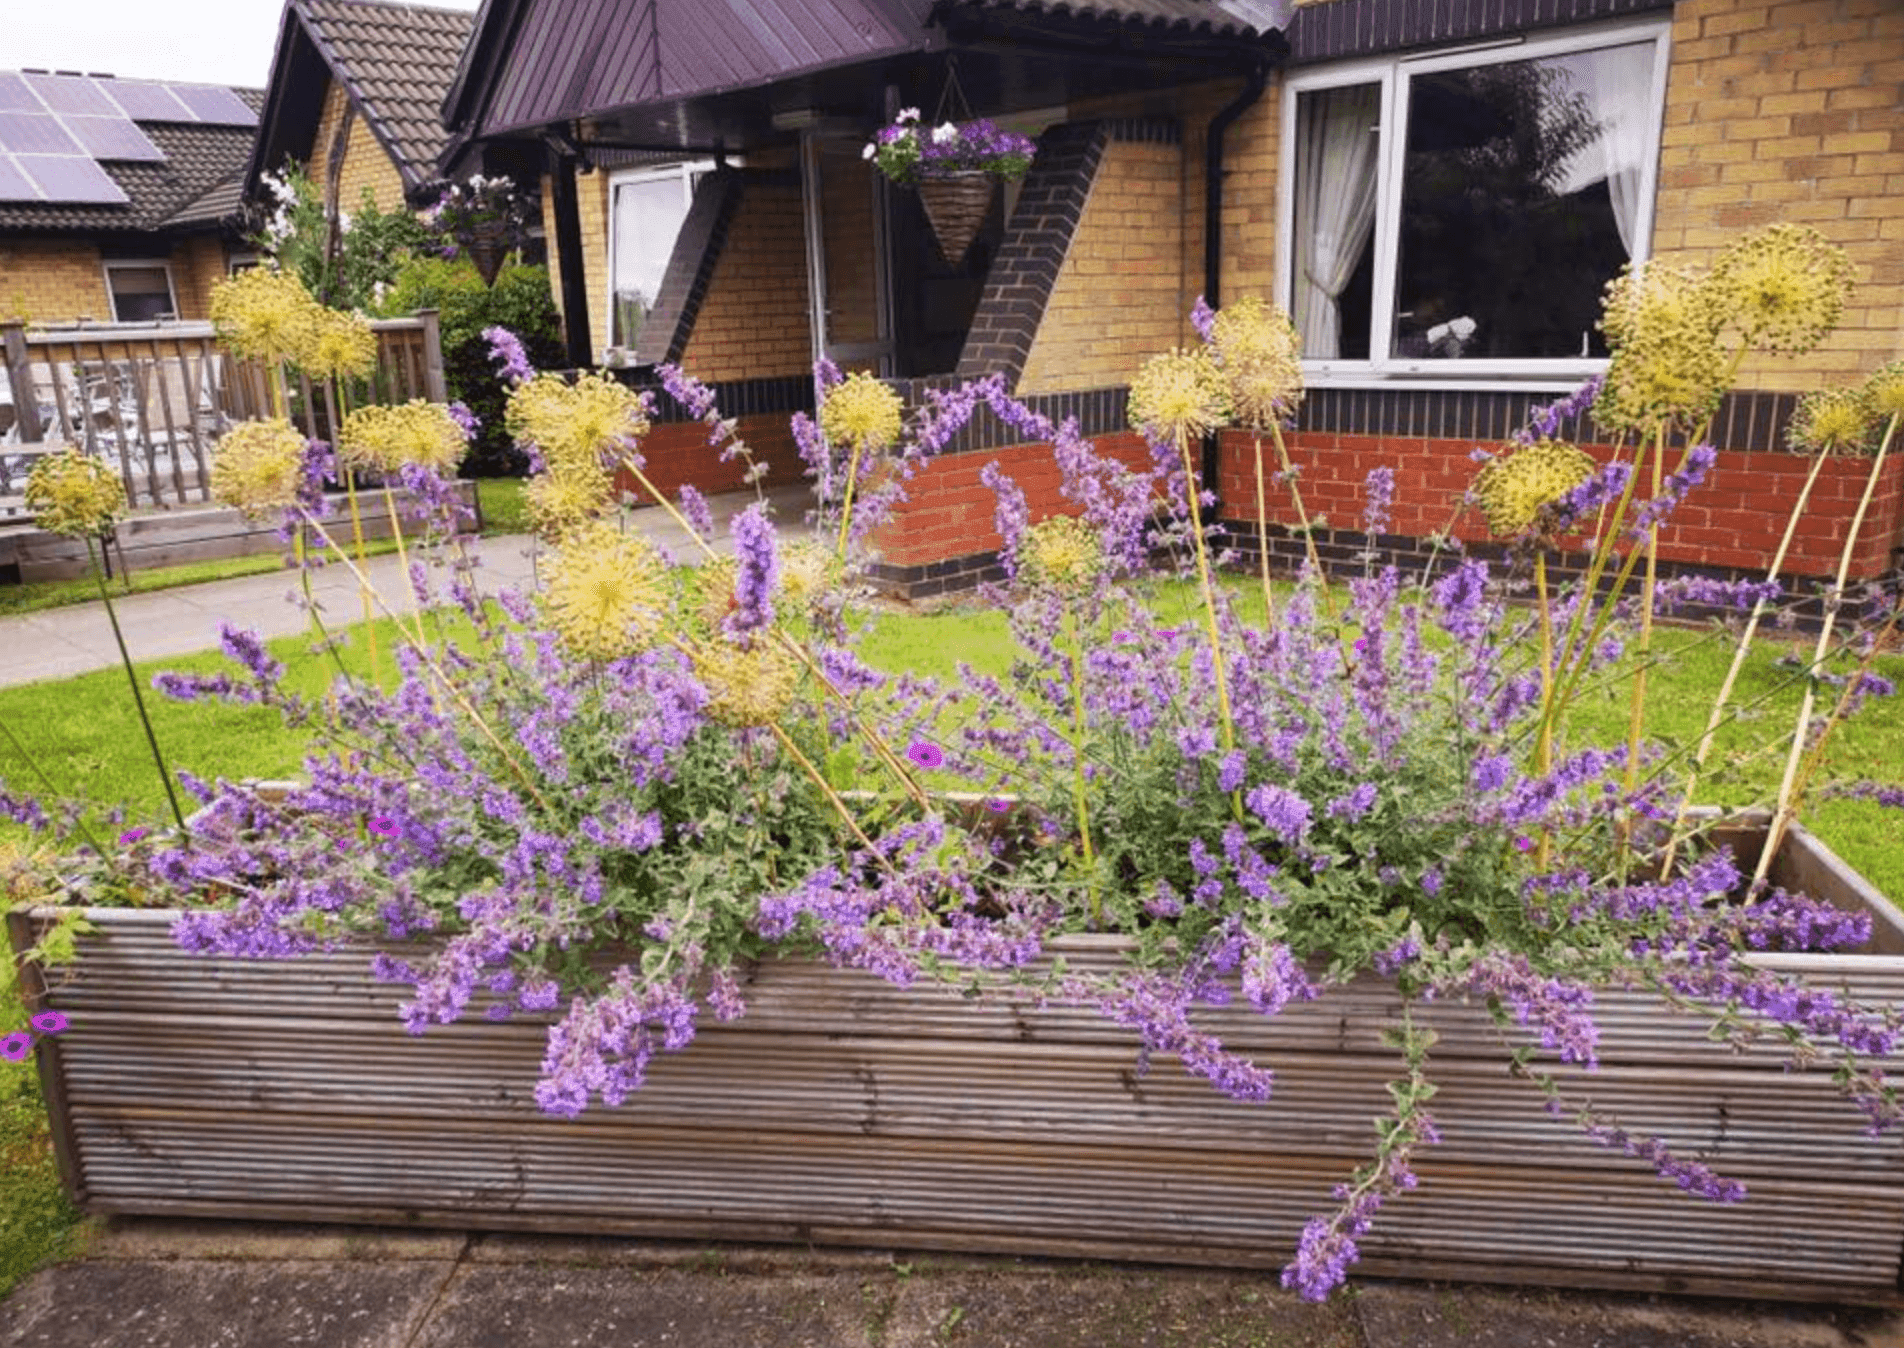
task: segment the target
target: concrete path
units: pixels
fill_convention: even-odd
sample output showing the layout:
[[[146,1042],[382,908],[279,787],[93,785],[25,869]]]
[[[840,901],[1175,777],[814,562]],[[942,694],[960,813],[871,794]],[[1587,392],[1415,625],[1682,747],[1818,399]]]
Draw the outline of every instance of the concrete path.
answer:
[[[221,621],[256,630],[267,637],[294,635],[308,629],[304,613],[289,600],[299,588],[295,572],[285,570],[122,597],[113,602],[134,661],[173,657],[216,647]],[[118,665],[119,656],[103,604],[95,602],[0,618],[0,687],[63,677]],[[482,561],[477,577],[484,592],[533,586],[534,539],[524,534],[479,539],[472,545]],[[347,568],[334,562],[314,573],[314,589],[328,624],[351,623],[362,618],[357,583]],[[657,506],[628,511],[628,521],[680,561],[692,561],[698,554],[683,531]],[[410,588],[395,553],[370,559],[367,571],[380,594],[400,612],[415,607]],[[770,491],[777,521],[784,531],[799,531],[812,494],[801,486]],[[726,522],[755,499],[750,491],[708,498],[722,550],[728,549]]]
[[[1366,1281],[1324,1306],[1307,1305],[1280,1287],[1274,1274],[865,1251],[812,1251],[730,1246],[695,1247],[638,1241],[116,1218],[94,1239],[87,1257],[39,1272],[0,1305],[0,1348],[678,1348],[1395,1348],[1900,1348],[1904,1317],[1895,1311]]]

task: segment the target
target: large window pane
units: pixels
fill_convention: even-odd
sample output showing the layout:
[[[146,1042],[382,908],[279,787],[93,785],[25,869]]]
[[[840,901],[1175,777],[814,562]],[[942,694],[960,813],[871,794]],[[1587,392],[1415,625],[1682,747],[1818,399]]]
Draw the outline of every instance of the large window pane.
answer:
[[[107,268],[114,319],[122,323],[151,322],[175,316],[168,270],[164,263],[135,265],[115,264]]]
[[[612,321],[611,346],[630,348],[654,303],[689,204],[682,170],[674,169],[662,175],[618,182],[613,186],[611,267]]]
[[[1638,228],[1639,186],[1649,148],[1645,140],[1654,48],[1647,42],[1539,60],[1515,61],[1415,75],[1406,84],[1407,125],[1400,208],[1392,355],[1408,358],[1562,358],[1606,355],[1596,326],[1604,284],[1625,263]]]

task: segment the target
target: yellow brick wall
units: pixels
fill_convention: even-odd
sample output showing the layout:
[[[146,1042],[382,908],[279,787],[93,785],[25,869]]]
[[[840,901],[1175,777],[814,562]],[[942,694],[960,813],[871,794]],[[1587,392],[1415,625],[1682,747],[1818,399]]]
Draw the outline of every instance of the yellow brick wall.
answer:
[[[108,322],[112,316],[99,248],[88,242],[64,239],[30,238],[0,238],[0,319],[23,318],[32,323],[55,324],[83,317]]]
[[[747,183],[683,358],[684,369],[707,382],[803,374],[811,367],[802,199],[798,186],[771,186],[755,181]]]
[[[178,243],[171,254],[172,281],[179,317],[184,320],[207,320],[210,316],[211,287],[227,275],[227,253],[223,244],[216,236],[198,236]]]
[[[1107,146],[1078,227],[1045,310],[1018,388],[1024,394],[1125,384],[1145,358],[1182,341],[1187,287],[1196,285],[1184,272],[1183,154],[1179,146],[1114,141]]]
[[[878,337],[878,274],[873,262],[876,250],[875,185],[877,170],[861,158],[856,149],[842,153],[824,153],[821,158],[822,214],[826,264],[826,297],[829,340],[840,343],[874,342]]]
[[[361,113],[352,118],[346,140],[339,182],[338,203],[344,212],[357,211],[366,187],[380,210],[391,211],[405,207],[403,181],[395,164],[378,141]],[[347,108],[348,94],[341,83],[332,80],[327,89],[307,171],[311,181],[323,190],[327,184],[337,127]]]
[[[1741,386],[1796,392],[1858,377],[1904,353],[1904,4],[1889,0],[1682,0],[1675,8],[1654,240],[1655,254],[1672,262],[1701,263],[1742,230],[1781,220],[1811,225],[1848,250],[1859,282],[1839,328],[1818,350],[1800,357],[1759,359],[1746,366]]]

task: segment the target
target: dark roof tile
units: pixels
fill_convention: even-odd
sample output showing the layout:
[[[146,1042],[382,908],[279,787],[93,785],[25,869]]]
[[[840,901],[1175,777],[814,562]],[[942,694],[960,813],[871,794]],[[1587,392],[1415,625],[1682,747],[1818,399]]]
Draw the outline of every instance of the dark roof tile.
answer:
[[[1111,22],[1139,27],[1160,27],[1198,34],[1226,36],[1256,36],[1287,24],[1289,7],[1270,0],[1252,0],[1246,3],[1220,4],[1215,0],[966,0],[972,8],[1015,11]]]
[[[337,77],[342,80],[364,118],[398,165],[408,185],[414,186],[435,177],[435,162],[448,140],[440,119],[440,108],[474,24],[473,13],[367,0],[294,0],[295,7]]]

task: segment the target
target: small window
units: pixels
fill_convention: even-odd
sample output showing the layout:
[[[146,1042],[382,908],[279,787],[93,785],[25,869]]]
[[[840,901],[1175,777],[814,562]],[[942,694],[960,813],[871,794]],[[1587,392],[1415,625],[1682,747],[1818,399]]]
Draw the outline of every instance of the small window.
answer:
[[[1458,53],[1423,54],[1297,74],[1288,83],[1284,152],[1291,169],[1282,205],[1281,293],[1298,325],[1312,373],[1320,376],[1575,375],[1597,367],[1608,353],[1596,325],[1604,286],[1625,263],[1647,256],[1660,137],[1666,29],[1657,23]]]
[[[178,316],[168,265],[163,262],[107,262],[105,268],[114,321],[122,323],[149,323]]]
[[[705,162],[673,165],[618,174],[610,180],[610,347],[632,349],[643,324],[653,307],[697,183],[713,166]]]

